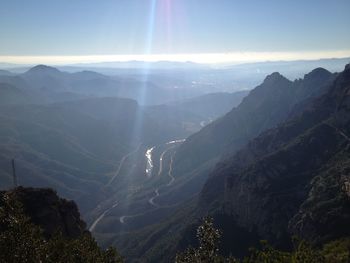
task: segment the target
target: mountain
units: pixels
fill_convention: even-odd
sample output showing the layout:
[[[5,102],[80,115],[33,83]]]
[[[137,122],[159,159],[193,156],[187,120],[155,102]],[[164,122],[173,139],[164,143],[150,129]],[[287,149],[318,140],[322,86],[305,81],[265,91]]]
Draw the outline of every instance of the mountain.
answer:
[[[183,85],[179,78],[174,78],[171,72],[166,75],[162,74],[149,76],[136,77],[133,75],[124,74],[115,76],[107,76],[96,72],[85,70],[80,72],[70,73],[57,69],[57,68],[44,65],[38,65],[29,69],[24,73],[8,75],[0,75],[0,83],[5,83],[10,84],[22,90],[37,93],[43,98],[41,103],[49,103],[89,97],[118,97],[136,99],[140,105],[152,105],[163,104],[171,101],[184,99],[205,93],[204,91],[190,87],[190,85]]]
[[[194,131],[198,131],[200,119],[180,114],[175,110],[170,111],[171,118],[167,119],[166,110],[156,108],[151,110],[139,106],[136,101],[130,99],[116,98],[90,98],[43,105],[37,104],[24,104],[2,105],[0,109],[0,145],[2,150],[0,154],[0,170],[1,188],[5,189],[11,185],[10,159],[15,159],[21,185],[28,186],[52,187],[56,189],[60,195],[77,201],[83,214],[93,208],[108,195],[113,192],[114,186],[109,188],[104,187],[116,171],[120,163],[126,155],[138,149],[138,155],[142,157],[139,162],[138,179],[145,180],[144,171],[142,167],[144,160],[144,153],[149,145],[157,145],[178,138],[184,138]]]
[[[290,244],[286,215],[290,218],[296,214],[301,203],[307,199],[308,184],[317,170],[317,165],[321,165],[326,160],[324,156],[330,157],[336,153],[333,141],[340,147],[345,140],[332,128],[321,130],[304,140],[303,136],[299,136],[301,131],[305,131],[323,121],[334,109],[328,105],[330,100],[325,99],[324,104],[316,114],[301,113],[315,108],[313,102],[321,96],[329,98],[329,93],[336,88],[331,85],[336,77],[340,83],[344,73],[338,76],[322,69],[315,69],[300,80],[292,82],[277,73],[270,74],[262,84],[250,92],[240,105],[224,116],[190,137],[177,149],[173,167],[173,175],[179,183],[188,177],[198,184],[200,177],[204,180],[198,196],[193,185],[192,195],[188,194],[187,184],[180,184],[156,199],[158,203],[174,204],[186,196],[185,200],[159,222],[131,232],[136,243],[144,239],[151,240],[157,239],[155,243],[144,242],[138,248],[131,243],[118,241],[119,236],[126,240],[130,234],[115,235],[114,242],[125,253],[131,254],[131,261],[141,256],[151,261],[170,261],[176,250],[183,249],[193,242],[194,232],[198,223],[198,219],[207,214],[213,215],[218,226],[224,233],[222,247],[222,251],[239,256],[244,255],[249,247],[256,245],[260,239],[268,239],[275,245],[287,248]],[[139,216],[138,220],[143,221],[151,219],[151,214]],[[208,153],[216,143],[221,144],[213,153]],[[301,114],[305,115],[303,121],[294,126]],[[172,243],[169,241],[166,233],[173,233]],[[347,216],[339,221],[344,226]],[[308,176],[302,172],[306,169],[310,169]],[[340,205],[345,200],[341,193]],[[306,145],[294,145],[301,141]],[[285,132],[279,136],[275,131]],[[294,137],[296,143],[288,141]],[[193,160],[199,161],[193,166]],[[301,173],[299,179],[295,173]],[[284,152],[289,146],[288,154]],[[321,136],[313,140],[313,136]],[[285,174],[278,175],[281,170]]]
[[[348,195],[348,105],[349,65],[343,73],[332,73],[322,68],[316,68],[302,78],[291,81],[276,72],[267,76],[261,84],[248,93],[213,93],[191,98],[178,97],[181,88],[164,85],[170,79],[161,75],[162,87],[155,85],[146,78],[141,81],[132,77],[118,76],[112,77],[89,71],[70,73],[42,65],[16,76],[0,76],[2,92],[4,100],[0,106],[0,177],[2,190],[11,187],[11,159],[15,159],[19,183],[25,186],[56,188],[60,195],[76,201],[93,234],[103,246],[116,245],[131,263],[142,257],[147,262],[167,262],[172,260],[175,253],[193,243],[193,233],[201,217],[208,214],[214,217],[216,223],[224,232],[221,250],[241,257],[261,239],[267,239],[275,246],[288,249],[291,244],[290,236],[296,234],[316,245],[348,235],[345,224],[349,220]],[[147,106],[127,97],[133,97],[142,102],[163,102],[158,105]]]
[[[138,96],[138,89],[147,87],[132,80],[116,79],[98,73],[86,71],[71,74],[43,65],[39,65],[22,74],[11,76],[2,76],[0,87],[1,98],[0,103],[0,144],[2,150],[0,156],[1,188],[5,189],[11,185],[10,160],[14,158],[20,175],[26,174],[28,176],[19,176],[20,184],[27,186],[51,187],[56,189],[62,196],[76,200],[84,215],[113,191],[105,186],[116,171],[125,156],[136,150],[139,157],[137,181],[144,181],[144,153],[149,145],[157,145],[171,140],[185,138],[191,133],[199,130],[202,119],[194,114],[167,106],[141,107],[135,100],[115,97],[107,91],[110,83],[119,87],[110,87],[117,92],[124,90],[126,96]],[[165,91],[161,96],[166,97],[170,93]],[[89,90],[94,90],[95,94],[89,94]],[[107,93],[108,97],[100,96]],[[125,188],[121,183],[120,187]]]
[[[231,218],[231,224],[242,227],[248,231],[255,232],[260,239],[266,239],[280,246],[288,246],[291,236],[295,234],[315,244],[321,244],[328,241],[348,236],[350,232],[347,226],[350,218],[350,203],[348,186],[350,178],[346,171],[349,167],[349,137],[350,117],[349,112],[350,68],[349,66],[339,75],[326,94],[312,102],[307,109],[297,116],[273,129],[267,131],[252,141],[234,156],[225,160],[218,164],[202,191],[200,205],[204,210],[220,203],[224,205],[225,210],[215,209],[218,214],[223,213]],[[229,225],[223,225],[224,230]]]
[[[50,66],[44,65],[38,65],[29,69],[25,74],[28,75],[36,74],[41,75],[41,74],[50,75],[62,74],[63,73],[56,68]]]
[[[122,133],[123,129],[133,129],[126,121],[119,121],[120,128],[115,124],[101,120],[79,110],[74,110],[64,105],[12,105],[1,107],[0,112],[1,127],[0,144],[2,150],[0,156],[2,189],[10,187],[10,159],[15,158],[20,184],[25,186],[50,187],[54,188],[64,197],[76,200],[79,204],[83,213],[103,196],[100,188],[108,178],[108,172],[113,171],[115,164],[133,147]],[[125,109],[126,115],[129,111]]]
[[[231,92],[243,90],[249,90],[260,84],[269,73],[277,71],[287,78],[291,80],[303,78],[304,74],[317,67],[322,67],[331,72],[340,72],[350,60],[349,58],[334,58],[332,59],[308,60],[286,61],[270,61],[254,63],[234,64],[217,64],[213,65],[197,64],[182,62],[156,62],[150,63],[133,61],[125,62],[98,63],[94,65],[84,64],[75,65],[57,66],[60,71],[73,73],[83,71],[94,71],[111,77],[115,76],[132,79],[139,82],[147,82],[162,88],[167,87],[176,87],[190,91],[195,96],[216,92]],[[29,69],[28,66],[25,67],[17,65],[17,67],[8,67],[12,73],[22,73]],[[185,99],[180,97],[172,99]]]
[[[22,206],[24,214],[29,217],[32,223],[39,226],[43,229],[44,235],[49,237],[53,236],[59,230],[65,237],[76,238],[82,235],[86,230],[86,223],[82,220],[77,206],[73,201],[69,201],[58,197],[56,193],[51,189],[47,188],[48,189],[30,188],[19,187],[5,192],[0,192],[0,199],[5,195],[10,199],[14,201],[19,202]]]
[[[209,160],[217,157],[223,154],[233,153],[245,145],[248,141],[256,136],[263,131],[272,127],[287,118],[297,104],[308,98],[317,96],[323,93],[329,83],[333,80],[335,75],[323,69],[317,69],[304,76],[304,79],[292,82],[276,72],[266,77],[263,83],[250,92],[243,100],[241,104],[222,117],[203,128],[201,131],[189,137],[183,145],[178,149],[175,161],[175,166],[180,174],[195,168]]]
[[[278,71],[289,79],[295,79],[302,78],[306,72],[309,72],[317,67],[321,67],[331,72],[339,72],[343,70],[345,65],[349,63],[350,59],[348,56],[344,58],[332,58],[328,59],[308,60],[282,61],[271,61],[252,63],[247,63],[235,65],[227,65],[222,69],[225,74],[230,74],[236,76],[241,74],[241,78],[263,79],[265,76],[271,72]]]
[[[36,97],[31,94],[20,89],[10,84],[4,83],[0,83],[0,105],[22,104],[38,103],[39,101]]]
[[[75,202],[60,198],[52,189],[42,188],[29,188],[17,187],[10,190],[0,192],[0,248],[1,252],[0,257],[0,262],[23,262],[27,261],[34,262],[110,262],[120,263],[124,261],[113,247],[106,250],[101,249],[91,235],[86,229],[86,223],[80,218],[80,214]]]

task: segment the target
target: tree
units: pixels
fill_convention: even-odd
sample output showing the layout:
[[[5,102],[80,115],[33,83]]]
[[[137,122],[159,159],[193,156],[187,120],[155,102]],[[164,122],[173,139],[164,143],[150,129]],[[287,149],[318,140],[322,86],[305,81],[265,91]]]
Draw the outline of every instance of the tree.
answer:
[[[199,242],[198,248],[193,248],[191,247],[187,249],[182,253],[178,253],[176,256],[175,263],[219,263],[228,262],[232,263],[239,262],[232,258],[226,258],[226,259],[218,254],[219,249],[218,248],[219,241],[221,234],[218,229],[214,228],[213,219],[209,217],[205,217],[203,224],[198,227],[197,232],[197,238]]]
[[[295,238],[293,239],[294,249],[291,251],[281,251],[274,248],[266,241],[261,241],[261,248],[250,248],[250,255],[241,260],[239,260],[231,257],[227,258],[219,254],[218,244],[221,235],[219,230],[214,228],[212,218],[206,217],[202,225],[197,228],[197,236],[199,243],[199,247],[195,248],[190,247],[183,252],[176,255],[175,263],[240,263],[238,262],[246,263],[346,263],[350,262],[350,238],[341,239],[327,244],[321,249],[316,249],[306,242]]]
[[[113,247],[103,251],[99,246],[89,232],[86,233],[75,239],[65,237],[59,232],[55,233],[51,239],[45,239],[43,232],[40,227],[31,223],[30,219],[24,214],[21,203],[6,194],[0,195],[0,262],[16,263],[29,262],[33,262],[64,263],[68,262],[95,263],[122,263],[123,261],[121,257]]]

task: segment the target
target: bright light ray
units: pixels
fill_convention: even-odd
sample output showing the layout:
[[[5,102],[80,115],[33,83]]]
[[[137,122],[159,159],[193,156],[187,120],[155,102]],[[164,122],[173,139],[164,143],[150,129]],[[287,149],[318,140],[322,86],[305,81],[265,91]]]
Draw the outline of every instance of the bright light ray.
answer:
[[[171,50],[172,47],[171,46],[172,41],[171,37],[172,35],[171,28],[172,24],[171,23],[172,17],[171,0],[165,0],[161,2],[162,4],[161,8],[162,10],[161,12],[163,13],[164,17],[166,32],[165,31],[166,40],[165,42],[167,46],[167,50]]]
[[[146,37],[146,41],[145,54],[150,54],[151,52],[154,34],[156,14],[157,0],[152,0],[150,9],[148,28],[148,32]],[[142,141],[143,129],[144,125],[146,124],[144,118],[142,110],[137,110],[134,121],[133,130],[131,138],[131,143],[137,142],[138,143]],[[147,99],[148,77],[149,70],[146,66],[143,70],[143,76],[141,85],[139,88],[138,101],[141,105],[145,104]],[[125,207],[126,207],[125,212],[127,216],[129,213],[130,201],[127,197],[125,201],[126,202]],[[121,227],[122,230],[124,228],[124,224]],[[130,177],[127,179],[133,181]]]

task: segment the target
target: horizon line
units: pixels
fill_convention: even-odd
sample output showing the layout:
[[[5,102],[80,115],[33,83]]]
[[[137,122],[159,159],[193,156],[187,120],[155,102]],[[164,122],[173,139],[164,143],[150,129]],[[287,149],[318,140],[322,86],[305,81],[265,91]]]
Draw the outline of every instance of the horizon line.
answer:
[[[284,52],[237,52],[215,53],[205,53],[161,54],[143,54],[103,55],[42,55],[0,56],[0,63],[8,64],[25,65],[43,64],[60,65],[85,64],[93,64],[113,62],[130,62],[134,61],[143,62],[160,62],[164,61],[175,62],[189,62],[201,64],[225,64],[229,63],[236,64],[244,63],[288,61],[303,60],[333,59],[350,57],[350,50],[339,50],[335,51],[318,51]]]

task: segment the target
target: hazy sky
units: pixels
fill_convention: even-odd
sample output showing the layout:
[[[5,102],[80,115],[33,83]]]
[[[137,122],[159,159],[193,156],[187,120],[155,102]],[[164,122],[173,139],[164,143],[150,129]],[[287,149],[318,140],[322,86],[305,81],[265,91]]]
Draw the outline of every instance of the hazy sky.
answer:
[[[4,61],[17,56],[56,56],[51,59],[63,56],[82,56],[82,60],[89,58],[95,60],[103,55],[164,54],[169,57],[173,54],[195,54],[214,53],[218,56],[228,53],[238,55],[244,52],[250,56],[264,52],[265,56],[273,56],[274,52],[287,56],[291,54],[322,56],[322,54],[335,54],[350,55],[350,0],[344,0],[177,0],[13,0],[0,0],[0,60]]]

